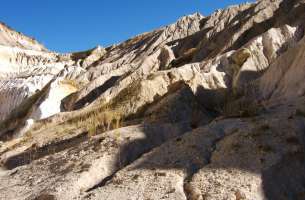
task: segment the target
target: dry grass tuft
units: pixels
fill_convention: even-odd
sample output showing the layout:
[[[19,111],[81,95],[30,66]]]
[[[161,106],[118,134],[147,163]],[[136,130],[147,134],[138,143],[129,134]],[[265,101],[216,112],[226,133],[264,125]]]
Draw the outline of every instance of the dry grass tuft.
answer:
[[[246,98],[241,98],[239,99],[230,101],[226,101],[223,105],[222,107],[218,108],[218,109],[223,116],[230,117],[252,117],[257,115],[262,109],[262,108],[259,103],[255,102],[257,101],[250,100]]]
[[[69,79],[64,79],[60,81],[60,84],[66,85],[70,85],[76,89],[77,89],[77,90],[81,88],[81,85],[77,82],[75,80]]]

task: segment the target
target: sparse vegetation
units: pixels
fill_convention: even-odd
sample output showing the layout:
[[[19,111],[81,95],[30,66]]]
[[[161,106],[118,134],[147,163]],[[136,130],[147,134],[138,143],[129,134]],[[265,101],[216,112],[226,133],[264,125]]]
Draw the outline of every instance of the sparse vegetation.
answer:
[[[121,91],[119,95],[108,103],[102,101],[98,104],[87,107],[83,109],[71,112],[65,113],[61,113],[56,116],[41,120],[35,123],[32,127],[26,134],[28,136],[33,136],[38,134],[42,134],[49,129],[53,130],[51,134],[60,137],[78,132],[83,131],[87,132],[89,136],[93,136],[103,132],[119,128],[124,118],[128,116],[131,113],[127,110],[130,109],[130,104],[127,103],[132,101],[136,98],[135,94],[139,89],[139,87],[133,87],[138,84],[133,84]],[[119,138],[119,133],[114,137]]]
[[[296,115],[299,116],[305,117],[305,111],[302,109],[298,108],[296,111]]]
[[[60,81],[61,84],[65,84],[70,85],[77,89],[80,89],[81,87],[81,85],[74,80],[72,79],[64,79]]]
[[[254,129],[251,135],[252,138],[255,138],[260,136],[266,133],[266,131],[270,130],[270,126],[267,124],[262,124],[262,125]]]
[[[235,151],[237,151],[242,147],[240,143],[237,142],[232,144],[232,149]]]
[[[90,115],[87,119],[80,118],[80,121],[77,122],[78,126],[86,125],[85,126],[89,136],[93,136],[96,135],[98,130],[102,132],[107,131],[112,129],[116,129],[120,127],[121,119],[121,115],[113,111],[104,111],[106,112],[98,113],[94,113]]]
[[[250,83],[246,85],[243,89],[237,91],[237,89],[233,87],[231,90],[227,90],[224,96],[225,96],[222,104],[218,105],[217,109],[223,116],[228,117],[252,117],[257,115],[264,109],[264,105],[259,102],[256,98],[256,94],[258,89],[256,84],[254,83],[256,82],[250,82]]]
[[[251,51],[249,49],[245,48],[241,48],[241,49],[235,52],[231,57],[232,61],[240,67],[244,64],[251,55]]]
[[[265,144],[263,145],[259,145],[259,147],[258,147],[260,151],[260,152],[265,153],[270,153],[274,151],[273,147],[271,145]]]
[[[243,98],[236,100],[227,102],[225,103],[220,111],[224,116],[229,117],[249,117],[256,116],[261,109],[261,107],[257,102],[253,101]]]

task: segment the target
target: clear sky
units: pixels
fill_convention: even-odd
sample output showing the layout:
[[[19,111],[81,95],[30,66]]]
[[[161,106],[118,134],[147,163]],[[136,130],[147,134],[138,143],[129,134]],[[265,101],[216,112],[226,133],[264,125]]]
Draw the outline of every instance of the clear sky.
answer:
[[[135,35],[152,30],[171,23],[175,22],[179,17],[197,12],[207,15],[219,8],[223,8],[233,4],[239,4],[250,0],[3,0],[1,4],[0,21],[4,22],[14,29],[35,38],[51,50],[62,52],[68,52],[88,49],[98,45],[106,46],[123,41]]]

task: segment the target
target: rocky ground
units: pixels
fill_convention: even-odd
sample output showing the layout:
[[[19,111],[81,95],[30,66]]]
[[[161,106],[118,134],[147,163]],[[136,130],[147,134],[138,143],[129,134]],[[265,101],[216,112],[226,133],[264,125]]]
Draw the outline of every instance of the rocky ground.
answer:
[[[16,32],[4,24],[0,25],[0,200],[68,200],[72,199],[139,200],[173,199],[178,200],[305,200],[305,194],[305,36],[305,0],[261,0],[254,2],[230,7],[207,16],[197,13],[180,18],[177,22],[157,30],[139,35],[122,43],[105,48],[99,46],[88,51],[62,54],[49,51],[35,40]]]

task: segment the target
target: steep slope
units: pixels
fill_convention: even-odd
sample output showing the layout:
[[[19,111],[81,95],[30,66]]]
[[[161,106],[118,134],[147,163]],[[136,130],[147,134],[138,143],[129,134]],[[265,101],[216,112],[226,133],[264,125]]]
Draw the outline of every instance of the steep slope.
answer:
[[[305,196],[305,164],[304,160],[305,106],[304,66],[305,60],[305,0],[261,0],[254,2],[230,7],[205,17],[197,13],[180,18],[177,22],[157,30],[139,35],[122,43],[105,48],[97,47],[87,51],[64,54],[49,52],[33,40],[33,46],[19,40],[30,41],[25,37],[14,32],[10,38],[1,32],[0,65],[0,122],[0,164],[0,199],[154,199],[205,200],[280,199],[303,200]]]
[[[46,51],[46,48],[42,45],[38,43],[35,39],[31,38],[28,37],[19,32],[17,32],[9,27],[3,23],[0,23],[0,45],[3,46],[16,47],[29,50]]]

